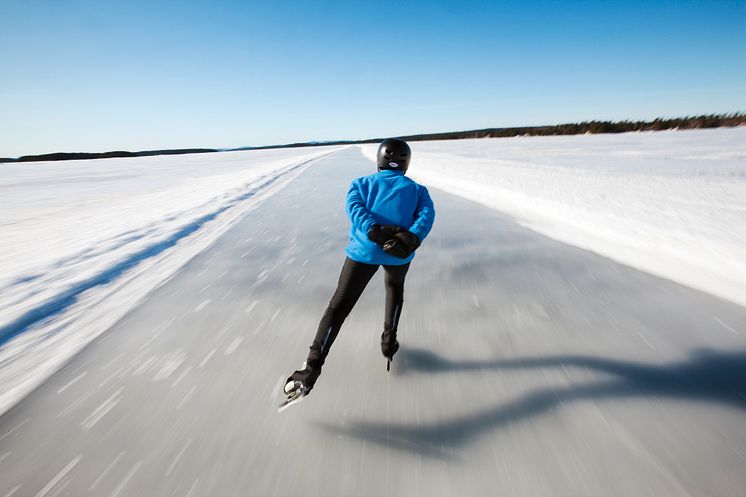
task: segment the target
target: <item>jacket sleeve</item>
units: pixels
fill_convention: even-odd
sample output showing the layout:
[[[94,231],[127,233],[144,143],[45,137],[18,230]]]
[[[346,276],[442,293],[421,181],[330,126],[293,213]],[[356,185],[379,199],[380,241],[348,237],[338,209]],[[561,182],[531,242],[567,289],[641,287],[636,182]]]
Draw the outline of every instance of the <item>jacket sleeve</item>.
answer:
[[[353,180],[348,191],[346,201],[346,212],[353,226],[366,234],[376,221],[366,208],[365,203],[361,194],[358,182]]]
[[[409,231],[416,235],[421,243],[426,238],[433,226],[435,215],[434,205],[430,197],[427,189],[423,186],[420,194],[413,224],[409,229]]]

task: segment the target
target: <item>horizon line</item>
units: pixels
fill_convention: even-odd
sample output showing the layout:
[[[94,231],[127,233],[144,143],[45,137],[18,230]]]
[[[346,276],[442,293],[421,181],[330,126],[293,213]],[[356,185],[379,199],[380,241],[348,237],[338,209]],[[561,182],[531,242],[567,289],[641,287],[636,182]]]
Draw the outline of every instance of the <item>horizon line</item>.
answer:
[[[746,112],[742,111],[693,115],[679,117],[658,117],[652,120],[591,120],[544,125],[526,126],[494,127],[452,131],[399,135],[395,137],[413,141],[451,140],[455,139],[512,137],[525,135],[490,136],[489,133],[505,133],[538,130],[549,130],[572,126],[581,128],[593,125],[640,126],[669,122],[714,119],[719,121],[734,120],[734,124],[717,123],[717,125],[707,127],[734,127],[746,124]],[[29,162],[44,161],[43,157],[51,157],[45,160],[76,160],[100,158],[134,157],[160,155],[178,155],[194,153],[207,153],[286,148],[374,143],[386,139],[382,137],[375,138],[351,139],[313,140],[280,144],[231,147],[227,148],[197,147],[171,148],[133,151],[119,150],[111,150],[103,152],[53,152],[41,154],[27,154],[16,157],[0,157],[0,163]],[[606,131],[584,132],[588,134],[600,134],[642,130],[629,129],[617,131],[612,130]],[[53,156],[92,156],[94,157],[64,158],[54,159]],[[583,134],[579,132],[549,133],[555,135]],[[461,136],[467,134],[477,134],[487,133],[483,136]],[[658,130],[675,129],[670,127]]]

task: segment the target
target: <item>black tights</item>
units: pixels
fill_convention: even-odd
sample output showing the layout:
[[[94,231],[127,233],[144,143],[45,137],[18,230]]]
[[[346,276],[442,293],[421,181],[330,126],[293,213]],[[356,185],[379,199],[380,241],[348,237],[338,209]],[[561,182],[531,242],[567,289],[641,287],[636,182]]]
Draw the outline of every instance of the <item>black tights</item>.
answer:
[[[341,271],[337,288],[321,320],[308,357],[308,365],[312,367],[318,367],[322,366],[331,346],[336,338],[343,323],[353,308],[370,280],[380,266],[356,262],[346,258]],[[384,332],[395,334],[402,308],[404,283],[409,263],[403,265],[393,266],[383,266],[385,273],[386,303],[384,326]]]

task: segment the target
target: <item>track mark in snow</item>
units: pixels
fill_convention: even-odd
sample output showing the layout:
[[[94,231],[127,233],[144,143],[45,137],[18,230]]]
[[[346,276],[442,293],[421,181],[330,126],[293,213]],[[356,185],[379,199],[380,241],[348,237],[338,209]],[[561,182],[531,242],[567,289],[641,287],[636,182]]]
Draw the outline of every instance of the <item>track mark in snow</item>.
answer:
[[[1,456],[0,457],[0,463],[1,463],[6,459],[13,453],[11,452],[7,452]]]
[[[45,495],[61,480],[78,464],[82,457],[82,455],[78,455],[66,466],[51,480],[47,484],[35,497],[42,497]]]
[[[124,352],[118,354],[113,358],[101,367],[101,370],[105,370],[109,368],[115,362],[119,360],[124,354]]]
[[[159,325],[156,329],[152,336],[145,342],[141,345],[140,350],[146,350],[149,345],[165,330],[167,329],[175,322],[176,318],[172,317]]]
[[[177,386],[183,379],[192,369],[192,367],[188,367],[179,375],[171,386],[171,388],[173,388]]]
[[[102,387],[112,379],[119,374],[125,369],[122,367],[104,379],[104,381],[99,384],[99,387]]]
[[[79,380],[85,376],[86,376],[87,372],[85,371],[79,375],[65,385],[59,389],[57,390],[57,394],[60,394],[66,390],[74,384]]]
[[[182,408],[191,397],[194,393],[196,390],[196,386],[192,386],[192,387],[182,399],[176,407],[177,410],[181,410]]]
[[[226,349],[224,353],[225,356],[232,354],[240,345],[243,341],[245,337],[236,337]]]
[[[160,369],[153,378],[154,382],[162,381],[168,379],[181,365],[185,361],[186,357],[185,352],[178,350],[166,355],[163,360],[163,363]]]
[[[110,411],[118,404],[121,399],[121,394],[124,388],[119,388],[112,396],[107,399],[92,412],[80,425],[83,430],[88,431],[96,424]]]
[[[22,484],[19,484],[14,487],[7,493],[3,496],[6,497],[10,497],[14,495],[22,486]]]
[[[69,373],[72,374],[76,373],[79,371],[93,362],[93,361],[99,356],[95,355],[93,357],[88,360],[84,361],[82,364],[72,371]]]
[[[280,444],[283,438],[288,422],[290,418],[286,417],[279,434],[275,444],[276,448]]]
[[[186,496],[186,497],[190,497],[192,496],[194,491],[195,491],[200,480],[198,479],[197,478],[189,491]]]
[[[740,333],[736,330],[724,322],[717,316],[713,316],[716,322],[717,322],[726,329],[733,333],[733,334],[740,335]]]
[[[274,322],[274,321],[280,313],[281,311],[281,309],[277,309],[273,314],[271,318],[270,317],[270,322]]]
[[[96,487],[111,470],[119,461],[125,454],[125,452],[121,452],[104,470],[98,477],[91,485],[88,489],[88,493],[89,492],[93,491]]]
[[[138,353],[137,356],[132,359],[129,363],[123,370],[122,374],[127,375],[131,373],[134,369],[138,368],[138,365],[145,355],[148,353],[149,349],[145,349]]]
[[[253,284],[252,283],[251,288],[255,288],[257,287],[266,281],[270,272],[270,269],[263,269],[257,277]]]
[[[18,425],[11,429],[0,437],[0,441],[1,441],[16,431],[24,425],[30,420],[30,418],[26,418],[25,420]]]
[[[653,345],[641,332],[637,332],[637,334],[640,338],[650,349],[655,351],[656,349]]]
[[[133,467],[130,471],[119,484],[112,493],[109,497],[115,497],[119,495],[119,494],[134,475],[142,464],[144,462],[141,460],[133,466]]]
[[[205,357],[200,363],[198,367],[201,369],[205,366],[212,356],[216,353],[217,349],[218,348],[213,348]]]
[[[199,312],[203,310],[211,301],[209,298],[198,305],[194,310],[194,312]]]
[[[157,356],[154,355],[149,358],[140,365],[133,373],[133,375],[138,376],[142,374],[147,371],[152,364],[157,361]]]
[[[680,479],[675,473],[655,452],[645,445],[638,439],[634,437],[630,431],[621,424],[612,418],[606,416],[594,401],[591,405],[596,413],[604,424],[608,427],[607,432],[632,452],[636,453],[638,459],[645,465],[655,469],[664,478],[673,486],[677,487],[677,491],[672,494],[674,495],[692,497],[692,494],[687,491],[683,486]]]
[[[255,308],[259,301],[255,300],[245,309],[245,313],[248,314]]]
[[[202,294],[206,291],[211,287],[211,284],[207,284],[207,285],[203,287],[203,288],[198,291],[198,294]]]
[[[74,401],[67,407],[61,411],[56,415],[56,419],[62,417],[68,414],[78,406],[86,400],[93,395],[94,391],[89,391]]]
[[[174,459],[167,469],[165,473],[166,478],[170,475],[181,458],[191,444],[193,439],[188,439],[184,446]]]
[[[228,327],[222,327],[219,332],[214,335],[213,340],[215,342],[221,342],[222,340],[229,330]]]

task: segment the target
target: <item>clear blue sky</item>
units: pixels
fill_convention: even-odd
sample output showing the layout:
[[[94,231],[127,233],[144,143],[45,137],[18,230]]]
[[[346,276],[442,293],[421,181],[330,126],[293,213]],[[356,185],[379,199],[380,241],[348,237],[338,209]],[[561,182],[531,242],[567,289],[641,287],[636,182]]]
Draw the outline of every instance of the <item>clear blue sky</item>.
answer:
[[[66,151],[136,150],[175,147],[232,147],[312,140],[348,139],[489,127],[548,124],[593,119],[631,119],[746,110],[746,0],[738,1],[432,1],[280,1],[0,0],[0,156]]]

